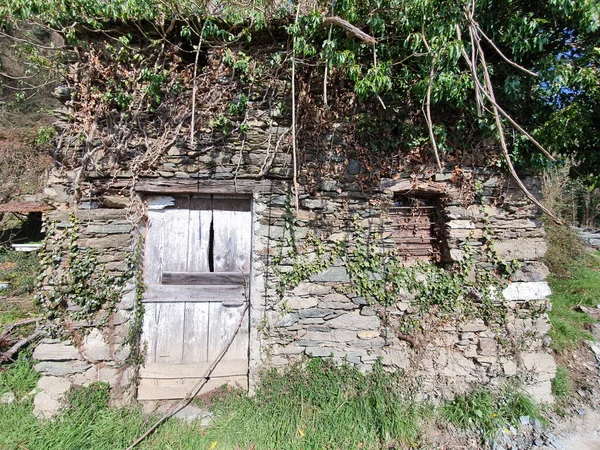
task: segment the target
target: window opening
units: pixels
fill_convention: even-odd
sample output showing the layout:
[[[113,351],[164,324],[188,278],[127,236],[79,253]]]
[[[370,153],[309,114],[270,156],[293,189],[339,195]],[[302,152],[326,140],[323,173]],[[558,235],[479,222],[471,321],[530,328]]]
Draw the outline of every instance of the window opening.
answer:
[[[439,224],[439,202],[437,198],[414,197],[403,195],[395,197],[393,205],[389,210],[391,228],[395,249],[399,255],[404,256],[408,263],[420,261],[436,262],[440,261],[441,245],[442,241]]]

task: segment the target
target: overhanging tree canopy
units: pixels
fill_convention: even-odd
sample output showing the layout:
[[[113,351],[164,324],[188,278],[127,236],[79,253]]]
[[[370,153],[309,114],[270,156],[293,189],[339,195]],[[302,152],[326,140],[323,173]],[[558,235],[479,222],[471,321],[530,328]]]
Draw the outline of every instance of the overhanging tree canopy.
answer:
[[[552,163],[555,157],[567,156],[575,158],[577,174],[595,183],[600,174],[599,137],[600,109],[600,70],[599,66],[600,6],[592,0],[532,2],[513,0],[464,0],[459,2],[414,0],[299,2],[291,4],[262,1],[245,4],[227,0],[219,2],[120,0],[10,0],[0,7],[4,33],[12,34],[21,22],[35,23],[58,31],[66,37],[67,49],[75,45],[81,33],[99,33],[125,48],[130,45],[129,33],[142,32],[151,46],[158,47],[171,43],[197,55],[199,44],[218,41],[225,46],[243,40],[251,40],[257,30],[289,34],[289,47],[285,63],[321,73],[323,107],[328,107],[328,85],[333,76],[342,76],[352,84],[357,98],[381,110],[375,122],[366,114],[361,129],[373,152],[385,152],[399,148],[431,154],[439,165],[455,161],[467,152],[479,152],[482,142],[497,139],[496,153],[488,157],[489,164],[504,164],[518,180],[512,164],[519,168],[540,168]],[[23,35],[17,43],[29,45]]]

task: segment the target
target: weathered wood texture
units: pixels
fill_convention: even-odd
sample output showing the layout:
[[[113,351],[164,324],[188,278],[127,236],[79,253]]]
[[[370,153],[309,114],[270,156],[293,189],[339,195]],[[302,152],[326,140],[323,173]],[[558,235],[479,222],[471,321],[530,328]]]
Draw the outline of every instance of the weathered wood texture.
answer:
[[[182,398],[202,375],[203,371],[230,340],[243,312],[248,292],[248,275],[250,268],[251,213],[249,199],[226,199],[213,196],[195,196],[187,195],[170,198],[166,196],[149,198],[148,220],[144,261],[144,277],[147,287],[143,300],[145,307],[143,326],[143,341],[146,348],[145,367],[140,371],[139,400]],[[247,388],[248,354],[248,318],[246,317],[239,332],[203,392],[230,382]]]
[[[142,178],[135,184],[135,190],[139,192],[167,194],[187,194],[196,193],[229,195],[234,194],[271,193],[286,193],[288,183],[284,181],[270,180],[266,179],[260,180],[251,179],[221,180],[184,179],[170,178],[166,179],[156,178]]]
[[[399,254],[408,258],[426,260],[436,259],[439,255],[438,236],[436,229],[436,207],[432,205],[413,205],[411,206],[406,206],[390,208],[389,215],[391,220],[390,229],[392,233],[395,249]]]

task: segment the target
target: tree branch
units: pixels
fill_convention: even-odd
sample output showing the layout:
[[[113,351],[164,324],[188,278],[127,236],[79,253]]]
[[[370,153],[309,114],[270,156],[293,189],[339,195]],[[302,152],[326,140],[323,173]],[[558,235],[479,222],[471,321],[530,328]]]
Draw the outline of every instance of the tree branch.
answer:
[[[478,54],[482,66],[485,84],[488,92],[483,91],[490,100],[501,147],[510,173],[513,178],[528,199],[542,210],[546,214],[559,225],[563,223],[561,219],[551,211],[540,203],[526,187],[517,174],[512,163],[505,139],[504,131],[498,108],[496,103],[491,80],[483,51],[479,42],[475,25],[471,23],[470,30],[478,50]]]

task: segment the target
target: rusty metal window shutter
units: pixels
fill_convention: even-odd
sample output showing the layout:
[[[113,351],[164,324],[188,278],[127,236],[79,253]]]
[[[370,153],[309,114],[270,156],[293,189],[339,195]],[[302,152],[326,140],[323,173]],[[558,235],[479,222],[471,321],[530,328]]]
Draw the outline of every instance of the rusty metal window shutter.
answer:
[[[417,198],[405,196],[396,196],[393,206],[389,208],[390,225],[395,245],[395,251],[401,256],[405,256],[408,263],[419,261],[436,262],[440,260],[440,231],[438,223],[439,209],[436,199],[424,198]]]

